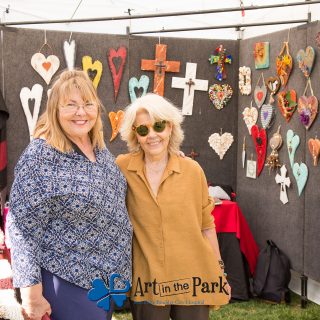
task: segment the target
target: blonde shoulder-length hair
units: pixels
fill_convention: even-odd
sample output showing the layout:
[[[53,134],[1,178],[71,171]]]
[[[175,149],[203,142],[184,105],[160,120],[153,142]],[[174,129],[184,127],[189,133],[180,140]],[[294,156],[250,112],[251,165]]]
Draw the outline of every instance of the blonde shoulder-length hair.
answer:
[[[72,90],[78,89],[83,100],[92,102],[96,104],[98,108],[98,113],[96,122],[90,132],[88,133],[94,148],[102,149],[105,148],[105,144],[103,134],[103,126],[101,116],[103,106],[91,81],[86,72],[79,70],[66,70],[59,75],[54,82],[49,92],[46,109],[39,119],[34,131],[34,138],[44,138],[48,144],[62,152],[69,152],[73,150],[72,145],[61,126],[59,120],[59,106],[63,105],[71,95]]]
[[[183,117],[180,110],[168,100],[154,93],[149,93],[144,96],[137,99],[125,109],[124,119],[120,131],[122,140],[126,141],[129,152],[138,152],[141,148],[137,140],[136,133],[132,130],[136,119],[137,112],[144,110],[149,114],[152,121],[166,120],[168,122],[172,125],[172,130],[168,146],[168,151],[172,154],[178,152],[181,144],[184,138],[184,134],[181,125],[183,121]]]

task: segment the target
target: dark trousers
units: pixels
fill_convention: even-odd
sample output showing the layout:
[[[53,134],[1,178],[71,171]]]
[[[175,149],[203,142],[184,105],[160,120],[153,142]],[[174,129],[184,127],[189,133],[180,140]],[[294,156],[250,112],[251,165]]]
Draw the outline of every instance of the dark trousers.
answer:
[[[199,305],[192,305],[188,306],[180,305],[174,305],[158,306],[147,303],[137,303],[130,301],[131,310],[133,318],[133,320],[170,320],[170,316],[172,320],[209,320],[209,306]]]

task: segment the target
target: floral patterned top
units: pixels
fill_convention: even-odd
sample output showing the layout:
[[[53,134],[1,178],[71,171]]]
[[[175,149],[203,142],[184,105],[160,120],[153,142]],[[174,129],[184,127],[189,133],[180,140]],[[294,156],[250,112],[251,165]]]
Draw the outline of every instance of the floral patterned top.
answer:
[[[131,254],[132,226],[128,217],[125,200],[127,187],[126,180],[115,163],[112,155],[107,149],[101,150],[95,150],[96,156],[96,162],[92,162],[78,152],[63,153],[50,146],[43,139],[36,139],[31,142],[22,155],[15,169],[15,177],[10,196],[10,213],[8,217],[8,228],[12,249],[13,278],[15,287],[24,287],[34,285],[41,282],[41,267],[54,274],[78,286],[89,289],[94,278],[102,278],[107,282],[111,274],[118,273],[123,280],[131,281]]]

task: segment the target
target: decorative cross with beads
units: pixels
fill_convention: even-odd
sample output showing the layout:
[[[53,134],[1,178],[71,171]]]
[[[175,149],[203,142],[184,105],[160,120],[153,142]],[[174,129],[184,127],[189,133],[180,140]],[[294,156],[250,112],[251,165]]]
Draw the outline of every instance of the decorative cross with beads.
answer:
[[[226,49],[222,46],[224,45],[219,45],[219,47],[217,47],[215,51],[215,55],[211,55],[209,59],[210,64],[217,64],[216,69],[216,74],[215,76],[217,80],[221,81],[226,79],[226,75],[225,66],[226,63],[231,64],[232,62],[232,56],[230,55],[226,55]]]

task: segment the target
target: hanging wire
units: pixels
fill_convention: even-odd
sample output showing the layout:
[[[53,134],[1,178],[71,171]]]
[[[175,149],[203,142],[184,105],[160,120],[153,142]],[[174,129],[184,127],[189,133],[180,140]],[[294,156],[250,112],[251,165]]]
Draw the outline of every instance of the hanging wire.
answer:
[[[76,8],[71,16],[70,20],[72,20],[80,6],[83,0],[80,0]],[[73,32],[72,31],[70,33],[69,39],[68,41],[70,45],[71,41],[71,40]]]

